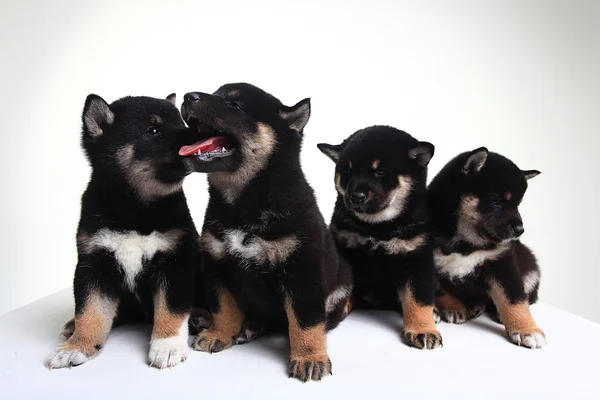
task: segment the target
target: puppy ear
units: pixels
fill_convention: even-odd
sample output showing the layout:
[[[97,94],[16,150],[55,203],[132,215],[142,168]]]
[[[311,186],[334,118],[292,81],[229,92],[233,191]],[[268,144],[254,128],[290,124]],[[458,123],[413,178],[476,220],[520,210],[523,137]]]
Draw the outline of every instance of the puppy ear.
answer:
[[[172,104],[176,106],[176,93],[172,93],[166,97],[166,100],[170,101]]]
[[[521,172],[523,173],[526,179],[527,180],[531,179],[535,177],[541,173],[540,171],[536,170],[522,170]]]
[[[104,129],[112,124],[115,116],[108,103],[102,98],[94,94],[90,94],[86,99],[82,117],[84,133],[94,139],[98,138],[104,133]]]
[[[484,147],[480,147],[480,148],[473,150],[464,165],[462,169],[463,174],[467,174],[471,171],[478,172],[484,167],[487,160],[488,154],[488,149]]]
[[[419,165],[423,167],[427,166],[434,154],[435,149],[434,145],[428,142],[419,142],[418,146],[414,148],[409,150],[408,154],[410,159],[416,160]]]
[[[334,161],[336,164],[339,159],[339,155],[341,151],[342,147],[342,145],[333,145],[322,143],[318,144],[317,145],[317,146],[321,152],[327,156],[333,161]]]
[[[311,113],[310,98],[305,98],[307,99],[302,100],[295,105],[291,107],[284,107],[280,110],[279,114],[287,123],[290,128],[299,133],[301,133],[308,122]]]

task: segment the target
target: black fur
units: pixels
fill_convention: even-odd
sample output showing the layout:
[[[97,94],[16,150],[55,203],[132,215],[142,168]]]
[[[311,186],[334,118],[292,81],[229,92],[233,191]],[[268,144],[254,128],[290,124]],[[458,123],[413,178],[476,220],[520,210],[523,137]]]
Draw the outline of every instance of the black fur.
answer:
[[[432,181],[428,189],[428,207],[436,237],[437,249],[437,274],[442,290],[461,300],[469,310],[486,308],[495,315],[496,311],[489,293],[491,280],[502,286],[508,300],[512,303],[527,301],[531,304],[537,301],[540,271],[533,253],[517,239],[523,232],[523,222],[518,209],[527,188],[527,180],[539,174],[538,170],[521,171],[513,162],[499,154],[493,153],[482,147],[459,155],[449,162]],[[471,255],[478,251],[497,251],[498,255],[475,266],[468,274],[456,275],[456,266],[443,267],[443,257],[453,253],[465,256]],[[471,209],[461,208],[461,203],[470,199],[474,205]],[[529,279],[527,292],[524,280],[528,275]],[[477,311],[471,317],[481,314]]]
[[[355,288],[356,306],[399,308],[399,292],[409,289],[418,305],[433,307],[434,295],[433,244],[429,226],[425,199],[426,191],[427,165],[434,152],[434,147],[430,143],[420,142],[407,133],[388,126],[374,126],[357,131],[340,145],[318,144],[319,149],[336,163],[335,181],[338,194],[330,228],[341,252],[351,263],[355,277]],[[415,244],[413,249],[388,249],[386,243],[391,246],[395,243],[411,243],[413,239]],[[425,338],[420,345],[415,343],[417,347],[425,347]]]
[[[187,157],[189,165],[197,172],[208,172],[210,200],[206,212],[202,236],[210,234],[226,248],[224,256],[218,260],[203,246],[205,261],[204,268],[209,308],[213,313],[220,311],[216,287],[223,287],[233,294],[246,319],[259,324],[268,332],[287,330],[288,322],[284,308],[284,300],[289,297],[301,328],[309,328],[325,322],[328,329],[335,327],[344,316],[344,301],[340,301],[331,312],[326,313],[325,307],[327,296],[340,286],[352,286],[351,269],[339,258],[333,241],[317,205],[313,191],[307,182],[301,169],[299,157],[304,127],[310,115],[310,101],[306,99],[291,107],[286,107],[275,97],[249,84],[230,84],[222,87],[212,95],[196,92],[186,94],[182,114],[190,126],[195,126],[206,138],[220,136],[227,149],[226,156],[220,156],[220,148],[212,155],[191,155]],[[248,246],[257,241],[276,241],[291,235],[297,239],[297,245],[289,255],[279,260],[268,260],[269,254],[259,254],[263,259],[248,257],[232,250],[232,237],[228,233],[235,232],[240,235],[240,247]]]

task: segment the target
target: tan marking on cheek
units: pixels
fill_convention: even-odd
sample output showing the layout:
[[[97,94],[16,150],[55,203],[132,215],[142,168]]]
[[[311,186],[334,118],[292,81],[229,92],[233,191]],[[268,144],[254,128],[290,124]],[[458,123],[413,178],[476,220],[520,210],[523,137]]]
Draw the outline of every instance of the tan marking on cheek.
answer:
[[[60,346],[67,351],[78,350],[89,356],[96,354],[105,343],[116,315],[118,302],[92,291],[88,296],[81,312],[75,316],[75,329],[72,336]]]
[[[341,182],[341,175],[338,173],[336,173],[336,180],[335,178],[336,184],[336,188],[338,192],[342,195],[346,194],[345,193],[345,189],[342,187]]]
[[[537,326],[530,311],[528,301],[523,301],[512,305],[506,296],[503,288],[496,281],[490,281],[490,287],[489,294],[497,308],[502,322],[509,333],[514,332],[536,332],[543,333]]]
[[[433,305],[429,306],[420,305],[416,301],[409,286],[406,286],[405,289],[400,291],[399,295],[402,306],[404,318],[404,330],[420,333],[438,333],[433,318]]]
[[[504,197],[507,201],[510,201],[512,198],[512,194],[511,192],[507,192]]]
[[[169,310],[166,299],[166,295],[164,289],[160,288],[154,297],[154,321],[152,335],[152,339],[158,339],[171,337],[180,335],[181,328],[189,316],[189,313],[184,313],[178,314]]]
[[[289,326],[289,333],[291,353],[291,359],[306,357],[308,355],[326,355],[326,332],[324,323],[318,324],[312,327],[306,328],[302,328],[299,324],[296,317],[289,297],[285,298],[285,310],[287,315]]]
[[[352,297],[348,298],[344,307],[343,314],[343,318],[344,318],[350,314],[352,310],[353,306]]]
[[[219,311],[212,314],[213,323],[209,331],[219,332],[224,337],[231,338],[239,333],[244,320],[244,315],[233,295],[226,289],[220,286],[218,290],[219,307]]]
[[[378,168],[380,164],[380,160],[377,159],[373,161],[372,165],[372,169],[374,170]]]

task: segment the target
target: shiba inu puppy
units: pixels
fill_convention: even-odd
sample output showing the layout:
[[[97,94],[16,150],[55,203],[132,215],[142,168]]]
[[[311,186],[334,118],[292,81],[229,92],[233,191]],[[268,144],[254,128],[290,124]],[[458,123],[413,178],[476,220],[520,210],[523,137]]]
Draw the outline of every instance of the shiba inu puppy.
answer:
[[[435,262],[439,286],[436,296],[436,305],[443,320],[454,323],[462,323],[488,310],[504,324],[508,337],[513,343],[532,348],[542,347],[547,343],[544,334],[537,326],[528,307],[537,300],[540,277],[540,271],[536,260],[530,249],[520,242],[519,238],[524,232],[523,222],[518,210],[528,185],[527,181],[541,173],[535,170],[522,171],[510,160],[483,147],[459,155],[449,162],[432,181],[428,190],[428,207],[436,237]]]
[[[355,294],[358,306],[365,302],[374,307],[397,308],[400,303],[404,318],[403,338],[408,345],[424,349],[433,349],[442,345],[442,338],[436,328],[433,317],[434,287],[433,244],[426,207],[426,188],[427,166],[434,153],[434,146],[427,142],[420,142],[407,133],[388,126],[373,126],[357,131],[340,145],[318,144],[319,149],[336,163],[335,184],[338,194],[330,228],[341,252],[351,263],[355,279]]]
[[[208,173],[210,199],[201,236],[208,307],[212,314],[212,326],[198,334],[193,344],[195,350],[217,352],[230,347],[237,341],[236,336],[246,320],[260,325],[265,332],[288,331],[290,340],[289,375],[304,381],[318,380],[332,372],[326,345],[326,331],[336,326],[347,314],[353,282],[350,268],[339,256],[316,202],[313,191],[307,182],[301,169],[299,157],[304,128],[310,117],[310,101],[306,99],[291,107],[284,106],[277,98],[250,84],[227,84],[212,94],[193,92],[185,95],[182,114],[187,123],[201,134],[202,140],[181,148],[180,153],[194,171]]]

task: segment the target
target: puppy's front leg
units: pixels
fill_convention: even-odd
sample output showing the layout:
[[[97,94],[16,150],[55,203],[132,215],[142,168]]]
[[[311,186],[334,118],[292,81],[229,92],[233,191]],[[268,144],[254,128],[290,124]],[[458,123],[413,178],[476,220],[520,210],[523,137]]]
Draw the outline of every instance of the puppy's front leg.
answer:
[[[212,314],[212,324],[209,329],[200,332],[194,340],[193,347],[196,350],[212,353],[221,351],[232,346],[242,327],[244,320],[244,315],[232,293],[223,286],[218,286],[215,292],[208,295],[215,298],[210,302],[210,310]]]
[[[174,311],[172,306],[168,302],[168,293],[161,284],[154,295],[154,321],[149,353],[149,365],[161,369],[174,366],[186,360],[189,348],[188,343],[188,328],[189,310],[178,312]]]
[[[76,314],[74,320],[74,330],[66,342],[62,343],[46,362],[46,366],[51,369],[77,366],[86,362],[98,354],[107,339],[117,312],[118,301],[99,290],[95,289],[82,296],[76,296]],[[77,275],[75,285],[78,286]]]
[[[289,326],[290,350],[289,376],[297,378],[305,382],[311,380],[320,381],[324,376],[332,374],[332,365],[327,353],[325,321],[325,307],[324,300],[305,298],[297,296],[293,297],[288,294],[285,298],[284,304]]]
[[[402,337],[409,346],[424,349],[433,349],[442,346],[442,338],[439,332],[437,331],[433,317],[433,301],[429,301],[429,297],[433,297],[433,292],[430,296],[420,293],[426,289],[427,285],[420,290],[416,290],[409,281],[399,292],[399,296],[402,307],[404,320],[404,328],[402,332]]]
[[[538,328],[531,314],[528,301],[521,281],[516,275],[510,281],[506,281],[512,277],[505,276],[502,284],[499,279],[491,279],[489,282],[489,288],[488,292],[497,308],[501,321],[505,326],[508,338],[517,345],[532,348],[540,348],[546,345],[546,339],[543,331]],[[510,287],[512,291],[507,290],[506,287]]]

